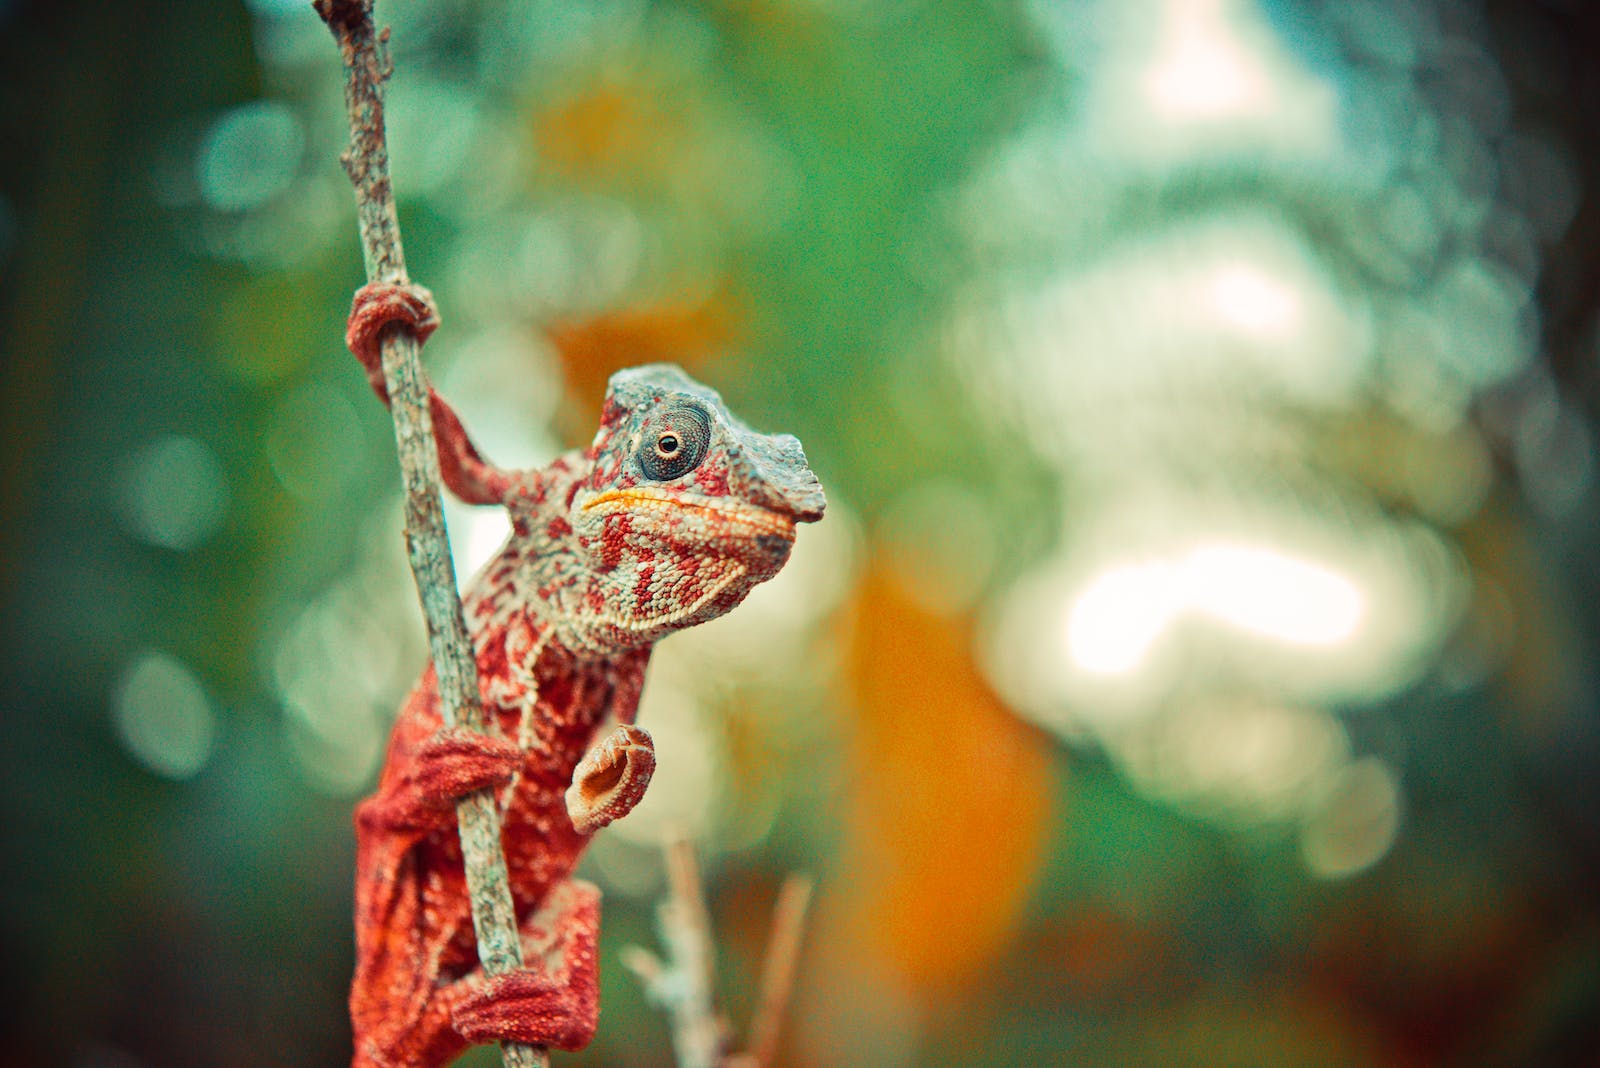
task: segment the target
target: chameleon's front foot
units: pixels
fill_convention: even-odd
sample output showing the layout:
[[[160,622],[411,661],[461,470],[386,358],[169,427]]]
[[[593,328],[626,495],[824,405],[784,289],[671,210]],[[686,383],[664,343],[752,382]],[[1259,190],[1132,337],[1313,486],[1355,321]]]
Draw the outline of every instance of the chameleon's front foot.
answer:
[[[652,739],[648,732],[634,724],[621,724],[589,752],[574,771],[573,781],[565,796],[568,812],[574,826],[580,833],[592,833],[629,813],[642,798],[654,771],[656,761]]]
[[[456,819],[452,810],[456,801],[476,791],[495,788],[507,783],[522,766],[525,753],[511,740],[462,727],[438,729],[416,752],[403,785],[391,792],[378,794],[358,808],[358,820],[390,827],[438,829],[452,825]]]
[[[473,1045],[505,1041],[542,1045],[565,1050],[583,1049],[594,1036],[598,1019],[598,970],[597,951],[600,891],[593,884],[572,879],[552,887],[540,909],[526,920],[522,928],[524,968],[490,977],[467,980],[451,1010],[452,1027]]]
[[[437,730],[417,753],[413,779],[422,798],[440,808],[448,808],[461,798],[476,791],[498,787],[508,782],[523,763],[524,753],[516,743],[506,738],[459,726]]]
[[[432,294],[426,287],[410,283],[373,282],[356,291],[347,323],[346,345],[360,360],[376,393],[387,403],[388,399],[381,361],[380,336],[383,329],[393,323],[402,323],[409,327],[421,344],[436,330],[440,322]]]

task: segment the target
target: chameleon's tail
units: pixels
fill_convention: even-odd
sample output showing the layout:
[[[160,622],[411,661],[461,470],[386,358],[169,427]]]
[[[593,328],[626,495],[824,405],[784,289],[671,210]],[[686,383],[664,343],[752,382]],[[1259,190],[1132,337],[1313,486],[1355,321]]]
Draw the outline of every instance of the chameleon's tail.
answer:
[[[358,827],[358,869],[369,875],[358,882],[356,893],[356,966],[349,999],[354,1045],[352,1068],[429,1068],[446,1064],[467,1046],[451,1025],[448,1006],[435,982],[438,965],[420,933],[425,930],[423,888],[415,874],[413,843],[392,835],[366,833]]]

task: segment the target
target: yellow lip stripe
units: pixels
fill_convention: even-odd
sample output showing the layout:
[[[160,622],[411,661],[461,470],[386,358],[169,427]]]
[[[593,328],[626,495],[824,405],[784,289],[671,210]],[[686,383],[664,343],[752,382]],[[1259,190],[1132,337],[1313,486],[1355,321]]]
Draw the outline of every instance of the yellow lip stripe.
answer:
[[[641,488],[609,489],[584,502],[581,507],[585,512],[601,507],[607,512],[620,510],[631,505],[657,506],[668,505],[706,514],[737,525],[755,528],[758,532],[787,533],[793,530],[794,522],[789,518],[759,506],[741,502],[712,501],[705,499],[689,499],[659,491]]]

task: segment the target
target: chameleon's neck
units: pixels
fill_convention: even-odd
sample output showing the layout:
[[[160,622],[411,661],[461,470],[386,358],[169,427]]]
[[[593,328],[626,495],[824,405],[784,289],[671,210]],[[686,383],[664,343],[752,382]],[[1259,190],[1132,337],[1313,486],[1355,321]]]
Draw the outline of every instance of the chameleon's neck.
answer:
[[[475,634],[484,635],[524,627],[532,630],[540,647],[553,646],[579,660],[610,658],[650,644],[650,636],[628,631],[612,623],[602,582],[578,542],[570,516],[574,495],[592,470],[592,460],[580,451],[563,455],[543,469],[518,473],[516,487],[505,502],[513,529],[505,544],[470,583],[464,599],[468,622]]]

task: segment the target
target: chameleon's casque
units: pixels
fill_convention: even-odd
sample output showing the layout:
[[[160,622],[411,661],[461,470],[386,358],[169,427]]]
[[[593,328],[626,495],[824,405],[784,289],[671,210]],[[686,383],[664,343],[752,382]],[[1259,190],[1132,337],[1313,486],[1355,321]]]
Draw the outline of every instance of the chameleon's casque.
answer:
[[[436,683],[430,666],[401,709],[377,791],[357,808],[356,971],[350,998],[357,1068],[443,1065],[473,1043],[507,1040],[576,1050],[589,1042],[598,1018],[598,889],[569,877],[592,832],[626,813],[641,797],[655,763],[649,734],[633,724],[651,645],[663,635],[726,613],[786,562],[799,524],[821,518],[825,497],[795,437],[758,434],[728,412],[717,394],[669,365],[653,365],[614,375],[592,446],[534,471],[507,471],[487,463],[472,446],[454,412],[434,393],[430,399],[444,481],[463,500],[506,506],[514,528],[505,546],[469,586],[464,602],[492,734],[442,729]],[[525,969],[488,979],[478,966],[453,802],[467,792],[496,787],[507,864],[524,950]],[[358,293],[347,339],[385,400],[377,343],[378,331],[398,318],[425,336],[437,323],[425,290],[376,285]]]

